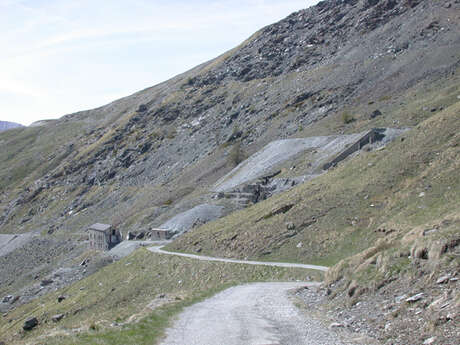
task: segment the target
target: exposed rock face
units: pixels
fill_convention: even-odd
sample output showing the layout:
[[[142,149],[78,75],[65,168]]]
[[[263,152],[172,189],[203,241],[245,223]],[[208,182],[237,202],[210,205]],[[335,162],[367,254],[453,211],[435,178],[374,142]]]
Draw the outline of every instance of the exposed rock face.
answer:
[[[51,318],[53,322],[59,322],[65,315],[61,313],[62,314],[57,314],[53,316],[51,317],[53,318]]]
[[[193,84],[198,86],[219,83],[229,79],[241,81],[247,81],[280,75],[288,72],[312,67],[339,58],[343,51],[344,42],[356,39],[364,34],[372,35],[373,31],[384,26],[394,18],[403,15],[419,4],[421,1],[392,0],[380,1],[350,1],[334,0],[320,2],[317,6],[292,14],[287,19],[266,28],[243,48],[229,58],[226,65],[209,72],[204,76],[193,80]],[[409,48],[409,42],[403,39],[390,49],[394,53],[398,53]],[[296,99],[299,103],[315,94],[310,92],[304,94]],[[375,52],[383,48],[374,45]],[[354,49],[353,54],[359,53],[358,49]]]
[[[378,110],[373,111],[370,115],[370,119],[374,119],[375,118],[382,115],[382,112],[381,111],[377,109]]]
[[[11,299],[12,301],[13,297],[12,295],[8,295],[6,296],[2,299],[2,303],[6,303],[10,302]]]
[[[37,326],[38,324],[38,319],[35,317],[30,317],[24,322],[23,329],[27,331],[31,330]]]
[[[53,280],[49,279],[44,279],[46,280],[42,280],[40,284],[40,285],[44,287],[45,286],[47,286],[53,283]]]

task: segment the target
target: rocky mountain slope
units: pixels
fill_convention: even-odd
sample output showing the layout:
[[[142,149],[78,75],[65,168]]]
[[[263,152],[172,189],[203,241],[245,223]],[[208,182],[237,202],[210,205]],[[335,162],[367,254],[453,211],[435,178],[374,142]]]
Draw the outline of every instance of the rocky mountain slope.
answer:
[[[17,123],[5,121],[0,121],[0,132],[3,131],[15,128],[22,127],[24,127],[23,126]]]
[[[263,29],[231,51],[170,80],[101,107],[0,134],[0,232],[4,234],[29,233],[42,237],[41,243],[55,249],[66,243],[66,258],[60,250],[44,251],[40,245],[28,245],[26,252],[41,264],[32,271],[22,264],[17,250],[2,256],[0,294],[14,294],[20,287],[36,284],[60,267],[77,263],[87,243],[86,226],[96,222],[115,223],[125,233],[170,224],[179,232],[188,232],[174,241],[170,248],[235,257],[290,260],[336,265],[326,279],[334,296],[371,296],[379,291],[372,284],[387,286],[396,276],[409,285],[411,275],[430,272],[427,283],[436,286],[437,272],[445,271],[451,278],[458,274],[458,207],[459,195],[458,164],[460,81],[460,2],[445,0],[326,0]],[[340,151],[327,146],[333,141],[341,149],[371,128],[389,128],[404,134],[386,146],[366,146],[326,172],[321,165]],[[264,200],[273,193],[259,194],[268,186],[277,191],[292,190]],[[459,294],[455,281],[449,288],[450,302]],[[438,230],[432,237],[419,234],[433,228]],[[435,248],[438,244],[444,249],[441,256]],[[205,222],[225,216],[219,220],[202,226]],[[262,177],[266,180],[263,186],[256,180]],[[436,330],[442,333],[447,322]],[[352,294],[347,291],[356,284]]]
[[[354,133],[374,126],[399,127],[412,126],[431,114],[431,109],[412,108],[406,97],[434,81],[451,77],[458,68],[458,50],[457,3],[448,8],[440,1],[392,1],[325,1],[314,7],[293,14],[281,22],[263,29],[234,50],[171,80],[97,109],[65,116],[57,122],[39,127],[28,128],[13,137],[4,134],[0,157],[7,168],[2,170],[2,190],[0,222],[4,231],[47,230],[51,224],[73,232],[91,221],[93,211],[104,221],[111,221],[113,204],[120,210],[136,210],[136,219],[125,213],[126,227],[146,226],[161,221],[158,217],[180,203],[185,195],[202,195],[208,187],[232,168],[230,151],[238,146],[237,156],[252,153],[277,138],[302,137],[319,134]],[[370,119],[370,114],[377,109],[385,115]],[[343,116],[350,117],[350,123],[344,123]],[[5,190],[6,184],[14,187]]]

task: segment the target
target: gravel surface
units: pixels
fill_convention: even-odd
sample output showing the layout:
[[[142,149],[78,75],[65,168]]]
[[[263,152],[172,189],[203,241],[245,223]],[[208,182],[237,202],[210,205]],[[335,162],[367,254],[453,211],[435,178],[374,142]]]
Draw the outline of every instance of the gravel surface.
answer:
[[[296,308],[287,296],[288,290],[305,286],[314,286],[318,283],[298,283],[258,283],[239,286],[230,288],[207,300],[189,307],[182,312],[172,328],[168,329],[166,339],[160,344],[165,345],[271,345],[322,345],[329,345],[344,344],[334,332],[324,327],[320,322],[305,315]]]
[[[223,207],[214,205],[207,204],[203,204],[195,207],[179,214],[178,214],[166,222],[161,225],[160,228],[172,230],[179,232],[182,232],[191,229],[194,225],[198,223],[203,224],[210,221],[222,217]]]
[[[16,249],[21,247],[33,239],[34,234],[32,233],[26,233],[24,234],[17,234],[13,235],[7,234],[0,234],[0,256],[3,256],[15,250]]]
[[[108,252],[114,259],[119,259],[124,257],[130,254],[137,249],[142,246],[144,246],[151,245],[157,243],[157,244],[160,242],[148,241],[123,241],[113,248]]]
[[[254,265],[260,265],[281,267],[296,268],[315,269],[313,270],[327,271],[329,267],[313,265],[293,263],[271,262],[252,261],[232,259],[211,257],[207,256],[198,255],[182,253],[174,252],[170,252],[162,250],[161,247],[154,247],[156,246],[147,248],[147,249],[154,253],[172,255],[186,257],[204,261],[213,261],[231,263],[245,264]]]
[[[315,157],[317,161],[321,161],[339,152],[349,144],[358,139],[364,133],[356,133],[358,134],[331,136],[320,136],[301,139],[295,139],[277,140],[272,142],[240,164],[217,182],[214,187],[214,191],[218,192],[225,191],[269,173],[272,169],[303,151],[310,149],[316,149],[316,153]]]

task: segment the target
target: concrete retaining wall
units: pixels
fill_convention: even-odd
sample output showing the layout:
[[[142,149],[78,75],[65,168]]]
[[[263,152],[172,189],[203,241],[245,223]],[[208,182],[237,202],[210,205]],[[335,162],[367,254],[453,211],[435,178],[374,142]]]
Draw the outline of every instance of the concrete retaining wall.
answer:
[[[349,156],[355,152],[360,150],[363,146],[367,144],[371,144],[382,139],[383,137],[382,133],[385,129],[374,128],[367,132],[354,143],[342,151],[331,160],[323,165],[323,170],[326,170],[335,165]]]

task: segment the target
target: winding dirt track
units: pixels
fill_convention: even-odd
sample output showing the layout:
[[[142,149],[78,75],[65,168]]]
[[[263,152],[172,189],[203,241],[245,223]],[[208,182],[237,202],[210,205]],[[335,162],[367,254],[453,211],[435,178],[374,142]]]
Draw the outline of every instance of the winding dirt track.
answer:
[[[320,283],[304,282],[289,282],[285,283],[256,283],[237,286],[225,290],[211,298],[186,308],[170,328],[166,330],[166,337],[160,345],[344,345],[335,333],[326,328],[318,321],[309,317],[296,308],[288,297],[287,292],[292,289],[316,286]],[[180,256],[200,260],[244,264],[313,269],[326,271],[328,267],[291,263],[264,262],[227,259],[164,251],[159,246],[146,248],[152,252],[158,254]]]
[[[237,286],[228,289],[202,302],[188,307],[180,314],[178,319],[166,332],[166,337],[160,345],[344,345],[336,334],[325,327],[317,320],[308,317],[293,305],[287,295],[287,291],[291,289],[314,285],[318,283],[306,283],[292,282],[290,283],[257,283]]]
[[[225,258],[220,258],[205,256],[190,254],[174,252],[164,251],[161,246],[155,246],[147,248],[150,251],[154,253],[170,255],[179,256],[200,260],[205,261],[213,261],[220,262],[233,263],[253,265],[260,265],[281,267],[294,268],[300,268],[318,270],[323,271],[327,271],[329,267],[313,265],[293,263],[271,262],[252,261],[231,259]]]

